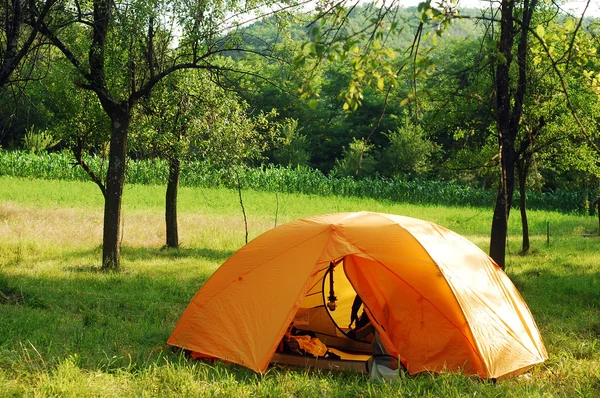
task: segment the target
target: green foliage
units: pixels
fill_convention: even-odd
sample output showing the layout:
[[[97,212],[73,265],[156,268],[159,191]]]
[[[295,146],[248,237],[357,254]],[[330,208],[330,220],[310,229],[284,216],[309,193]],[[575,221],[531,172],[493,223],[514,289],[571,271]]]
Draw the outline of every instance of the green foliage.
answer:
[[[203,71],[189,71],[171,75],[155,88],[152,96],[142,104],[142,108],[136,114],[136,123],[132,129],[132,144],[133,152],[137,158],[172,157],[206,160],[224,167],[250,163],[262,159],[262,154],[272,142],[272,134],[268,114],[260,113],[254,117],[250,117],[247,103],[240,101],[236,95],[223,89],[210,80]]]
[[[86,181],[90,179],[84,170],[74,164],[72,155],[68,152],[64,152],[49,153],[43,152],[33,155],[28,152],[16,151],[3,151],[0,151],[0,175],[8,175],[18,177],[31,178],[29,177],[38,178],[65,180]],[[96,172],[100,171],[104,167],[105,159],[97,156],[86,156],[85,158],[89,163],[91,168]]]
[[[250,168],[244,167],[236,169],[237,177],[232,179],[231,170],[209,162],[187,161],[182,165],[181,176],[181,185],[189,187],[212,187],[237,188],[238,180],[241,188],[269,192],[298,193],[314,195],[368,198],[404,203],[417,203],[433,205],[466,206],[489,208],[493,205],[497,191],[466,185],[415,179],[408,181],[402,179],[376,178],[355,179],[354,176],[335,176],[333,172],[328,176],[317,170],[306,167],[288,168],[271,166]],[[0,176],[10,176],[26,178],[38,178],[83,181],[88,181],[89,177],[78,167],[72,167],[72,157],[67,153],[58,153],[33,155],[25,152],[9,151],[0,151]],[[595,200],[592,191],[566,191],[557,189],[545,192],[531,191],[527,192],[528,208],[580,214],[589,214],[588,204]],[[147,160],[127,162],[126,183],[162,186],[166,184],[168,177],[168,163],[164,160]],[[105,166],[103,157],[85,157],[86,161],[93,170],[100,170]],[[512,205],[518,205],[519,195],[516,191]]]
[[[312,24],[314,13],[267,17],[221,39],[218,54],[209,61],[223,72],[218,79],[204,70],[190,74],[178,72],[156,85],[150,98],[142,100],[144,109],[136,106],[128,142],[134,160],[165,156],[171,147],[183,155],[217,164],[242,163],[257,165],[267,160],[282,165],[308,165],[328,174],[337,163],[336,174],[355,176],[360,157],[351,161],[353,144],[368,137],[367,166],[362,165],[358,176],[416,176],[493,188],[498,180],[497,138],[494,123],[495,102],[492,88],[497,42],[484,37],[485,22],[456,18],[450,26],[447,12],[456,12],[456,7],[441,9],[431,1],[417,7],[388,9],[366,4],[333,10],[332,19],[320,18]],[[596,84],[598,65],[595,54],[598,25],[590,18],[576,31],[578,21],[551,13],[549,7],[542,4],[531,28],[542,40],[532,36],[528,87],[532,95],[525,101],[517,148],[543,116],[547,125],[535,141],[536,156],[531,170],[538,192],[574,191],[600,175],[595,150],[571,118],[547,53],[552,53],[559,69],[565,73],[571,99],[593,141],[597,137],[599,112]],[[10,92],[0,92],[0,119],[3,147],[15,147],[33,123],[61,139],[62,148],[80,147],[91,154],[106,155],[110,122],[95,94],[81,88],[82,75],[52,50],[36,73],[45,78],[30,82],[25,88],[28,99],[9,109]],[[149,19],[163,12],[180,12],[186,35],[177,51],[169,44],[169,19],[155,19],[156,64],[167,65],[175,57],[184,58],[210,41],[215,23],[224,13],[225,3],[191,5],[135,2],[137,9],[129,8],[118,16],[108,48],[107,75],[110,90],[117,100],[130,91],[129,84],[139,87],[149,77],[148,60],[144,55],[145,40],[131,38],[146,37]],[[86,58],[90,38],[86,27],[72,24],[60,31],[65,42],[72,43],[76,57]],[[426,148],[421,136],[403,138],[406,118],[418,121],[431,145]],[[234,87],[248,102],[238,104],[229,90],[216,89],[214,81]],[[181,95],[185,91],[189,95],[183,116],[174,124]],[[245,46],[259,52],[269,46],[271,58],[237,50]],[[427,161],[402,169],[417,160],[406,152],[419,156],[432,149]],[[418,48],[412,48],[420,20],[424,22]],[[287,119],[297,120],[292,139],[288,137]],[[201,21],[196,18],[212,8],[220,10]],[[206,30],[193,32],[196,24],[206,22]],[[460,10],[461,15],[476,15],[476,10]],[[180,140],[172,139],[171,132],[178,132]],[[574,39],[571,53],[564,54]],[[376,19],[385,13],[381,25]],[[152,108],[152,119],[145,111]],[[305,90],[298,96],[298,86]],[[122,73],[126,67],[132,74]]]
[[[337,160],[332,172],[333,175],[339,175],[345,177],[361,178],[367,176],[372,175],[375,170],[377,162],[371,153],[374,148],[373,144],[369,144],[365,139],[353,139],[348,148],[344,148],[341,159]]]
[[[598,165],[598,152],[592,146],[598,135],[597,120],[600,113],[598,94],[593,86],[593,73],[586,78],[590,68],[598,69],[594,62],[596,50],[593,40],[593,33],[583,25],[581,29],[576,29],[577,21],[571,18],[560,20],[553,18],[553,10],[541,9],[536,20],[540,22],[532,33],[531,48],[532,57],[527,70],[530,95],[526,96],[521,123],[522,127],[517,137],[517,148],[527,148],[529,151],[520,151],[520,163],[529,166],[536,183],[547,188],[560,186],[569,188],[584,185],[589,180],[600,176]],[[571,105],[578,115],[573,115]]]
[[[403,126],[396,129],[385,134],[389,141],[389,145],[383,149],[379,163],[379,169],[384,176],[398,178],[406,177],[413,178],[423,174],[431,169],[430,158],[434,148],[432,143],[426,137],[421,127],[406,119]]]
[[[107,150],[109,133],[109,120],[104,113],[100,103],[95,94],[78,87],[73,83],[78,74],[73,72],[71,67],[65,59],[52,52],[45,61],[47,68],[46,76],[42,79],[30,82],[27,87],[27,94],[30,102],[27,106],[27,111],[36,117],[38,125],[43,125],[45,130],[51,133],[66,148],[79,148],[83,152],[102,153],[106,154]]]
[[[350,66],[351,78],[345,88],[339,95],[344,99],[342,108],[346,111],[356,111],[363,103],[364,97],[363,93],[364,87],[373,86],[382,91],[387,87],[393,87],[397,85],[398,72],[393,63],[399,54],[391,47],[384,45],[388,37],[401,34],[405,27],[392,18],[377,21],[378,10],[372,3],[361,7],[347,9],[343,7],[337,7],[332,13],[329,20],[321,17],[312,27],[310,31],[310,41],[305,42],[302,47],[302,51],[296,56],[295,65],[304,66],[308,60],[314,63],[326,62],[333,65],[338,64],[345,64]],[[318,95],[319,89],[313,83],[314,79],[306,79],[300,90],[305,99]],[[367,40],[359,40],[360,31],[370,30],[372,36]],[[349,18],[361,21],[358,25],[343,26]],[[318,6],[316,10],[317,14],[325,11]]]
[[[246,103],[241,104],[235,99],[231,98],[227,100],[222,99],[218,102],[220,107],[218,111],[213,110],[206,113],[199,126],[203,134],[199,135],[191,144],[191,151],[195,157],[225,169],[230,169],[260,161],[273,140],[273,127],[270,123],[271,114],[260,113],[252,118],[248,116]]]
[[[383,93],[388,93],[408,83],[412,88],[400,101],[401,107],[411,103],[416,107],[417,80],[427,79],[435,67],[428,54],[438,42],[438,38],[450,31],[460,37],[473,34],[473,24],[465,21],[469,27],[459,21],[454,23],[455,29],[451,23],[455,10],[432,4],[430,1],[420,3],[418,8],[406,8],[396,5],[380,8],[374,3],[349,7],[339,6],[330,11],[317,7],[315,12],[324,14],[311,25],[310,33],[295,61],[295,65],[304,65],[307,61],[332,65],[346,65],[350,67],[350,78],[340,96],[343,100],[343,109],[348,112],[356,111],[366,102],[364,96],[367,88],[374,88]],[[311,83],[315,80],[310,78],[304,82],[300,91],[305,98],[318,96],[321,88]]]
[[[276,148],[273,152],[273,158],[279,165],[295,167],[300,166],[306,166],[310,158],[309,149],[309,144],[306,136],[300,133],[302,129],[298,127],[298,121],[294,119],[285,119],[278,125],[277,134],[279,141]]]
[[[322,24],[320,20],[311,25],[306,34],[314,43],[307,43],[299,36],[300,41],[282,40],[279,48],[289,62],[295,53],[297,63],[280,66],[270,61],[253,56],[244,57],[243,62],[265,72],[269,82],[250,76],[240,85],[250,103],[264,111],[276,108],[281,122],[285,118],[295,118],[309,142],[310,164],[327,174],[334,168],[336,159],[341,160],[343,148],[348,148],[353,139],[368,138],[375,147],[370,153],[377,159],[390,143],[383,133],[403,127],[405,117],[414,118],[417,111],[420,125],[428,132],[427,136],[439,151],[432,158],[432,173],[444,173],[441,163],[456,149],[451,132],[458,128],[468,128],[486,133],[492,108],[481,102],[487,95],[482,87],[488,82],[480,65],[487,61],[481,54],[481,44],[477,38],[481,29],[470,20],[458,21],[448,28],[451,34],[436,39],[438,46],[424,45],[415,61],[418,72],[407,66],[410,59],[397,51],[411,45],[415,32],[409,23],[417,14],[415,9],[395,9],[387,16],[396,15],[395,23],[387,18],[382,29],[390,35],[372,45],[390,48],[398,53],[393,60],[387,60],[397,73],[396,82],[393,87],[378,76],[368,74],[357,76],[356,68],[365,66],[358,61],[361,56],[355,46],[362,49],[371,46],[366,41],[354,40],[351,34],[368,29],[378,30],[372,21],[377,16],[368,13],[377,10],[359,5],[351,12],[341,11],[340,18],[345,18],[344,27],[338,34],[333,31],[329,22]],[[349,87],[360,81],[360,107],[350,112],[343,112]],[[341,39],[331,45],[332,49],[325,47],[321,58],[311,55],[311,51],[317,52],[317,37],[324,43],[327,36]],[[353,64],[350,57],[339,56],[352,50],[357,63]],[[301,99],[290,95],[301,86]],[[471,140],[470,144],[479,148],[482,139]],[[374,60],[368,67],[375,68],[383,64]],[[456,93],[456,84],[462,85],[464,91]],[[417,97],[414,92],[417,83]],[[413,82],[416,72],[418,79]]]
[[[481,146],[475,145],[480,139],[476,135],[482,136],[481,132],[466,131],[461,129],[454,132],[459,141],[467,141],[462,148],[452,150],[439,168],[439,174],[442,178],[452,181],[470,184],[474,184],[489,188],[496,187],[498,170],[497,165],[498,154],[497,141],[493,134],[484,135],[485,141]]]
[[[31,152],[32,153],[36,153],[49,150],[59,144],[61,140],[54,138],[49,131],[45,130],[36,131],[33,125],[32,127],[27,130],[25,135],[23,138],[23,148]]]

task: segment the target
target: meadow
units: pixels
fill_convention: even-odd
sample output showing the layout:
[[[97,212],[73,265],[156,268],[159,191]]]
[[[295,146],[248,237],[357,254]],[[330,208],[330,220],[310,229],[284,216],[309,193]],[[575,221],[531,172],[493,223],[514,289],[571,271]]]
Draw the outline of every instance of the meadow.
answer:
[[[520,223],[518,211],[511,214],[507,271],[531,309],[549,351],[549,360],[523,376],[495,383],[454,374],[405,376],[392,385],[370,383],[366,376],[343,372],[320,372],[272,367],[262,376],[239,366],[191,361],[164,345],[180,314],[201,285],[227,257],[244,244],[244,223],[236,190],[221,188],[181,187],[179,203],[180,250],[164,250],[164,186],[127,184],[123,201],[122,270],[117,273],[98,273],[101,251],[103,198],[98,188],[91,182],[31,179],[2,176],[0,180],[0,396],[116,396],[319,396],[509,397],[600,396],[600,242],[597,218],[542,211],[529,212],[532,250],[528,256],[520,256]],[[492,209],[408,204],[374,199],[243,190],[250,239],[283,222],[310,215],[363,210],[394,213],[433,221],[460,233],[487,251]],[[546,234],[549,221],[550,242]]]

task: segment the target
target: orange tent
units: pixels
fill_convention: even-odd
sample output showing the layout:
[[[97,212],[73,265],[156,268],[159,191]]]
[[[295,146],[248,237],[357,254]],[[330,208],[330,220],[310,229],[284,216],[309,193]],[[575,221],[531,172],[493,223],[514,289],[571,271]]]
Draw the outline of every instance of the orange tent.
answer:
[[[369,350],[347,337],[344,329],[350,321],[349,309],[356,293],[362,298],[365,309],[387,351],[401,361],[411,374],[427,371],[456,371],[488,378],[499,378],[518,374],[547,359],[547,353],[531,313],[511,281],[492,259],[471,242],[457,234],[433,223],[395,215],[365,212],[326,215],[296,220],[267,231],[234,253],[209,279],[190,302],[169,339],[168,344],[190,350],[198,356],[218,358],[245,366],[259,372],[264,372],[272,359],[278,345],[291,322],[301,328],[315,331],[320,339],[330,347],[353,352]],[[337,299],[335,312],[326,305],[331,288]]]

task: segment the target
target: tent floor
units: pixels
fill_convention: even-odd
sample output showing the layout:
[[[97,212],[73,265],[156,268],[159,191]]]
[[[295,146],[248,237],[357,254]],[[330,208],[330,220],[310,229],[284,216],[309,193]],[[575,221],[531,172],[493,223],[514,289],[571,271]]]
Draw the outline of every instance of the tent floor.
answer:
[[[370,356],[364,355],[349,354],[333,349],[329,349],[344,358],[349,358],[347,359],[329,359],[295,355],[291,354],[275,353],[271,361],[272,364],[288,365],[307,368],[316,369],[341,370],[352,370],[357,372],[368,373],[368,368],[367,363]]]

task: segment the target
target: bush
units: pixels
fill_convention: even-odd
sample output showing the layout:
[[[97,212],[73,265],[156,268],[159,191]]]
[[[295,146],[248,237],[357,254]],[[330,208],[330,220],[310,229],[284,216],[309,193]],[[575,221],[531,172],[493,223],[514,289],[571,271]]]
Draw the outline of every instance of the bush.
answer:
[[[301,128],[298,128],[298,121],[294,119],[286,119],[278,126],[277,133],[279,137],[279,144],[273,152],[273,158],[279,165],[296,167],[306,165],[310,159],[310,155],[308,151],[309,145],[307,138],[305,135],[300,134]]]
[[[379,169],[384,176],[397,178],[406,177],[416,177],[423,174],[429,170],[430,166],[430,159],[433,149],[433,145],[430,141],[426,139],[421,127],[406,120],[403,126],[383,134],[389,139],[389,145],[383,149],[379,163]]]
[[[349,147],[343,149],[342,159],[336,160],[335,165],[332,171],[335,175],[340,175],[346,177],[352,176],[356,178],[362,178],[373,174],[377,163],[371,154],[374,147],[373,145],[369,144],[363,139],[355,139],[349,144]]]
[[[33,153],[39,152],[46,151],[52,148],[58,144],[60,140],[53,137],[52,134],[47,131],[42,131],[36,132],[34,127],[30,127],[26,132],[23,138],[23,145],[24,149],[29,151]]]

